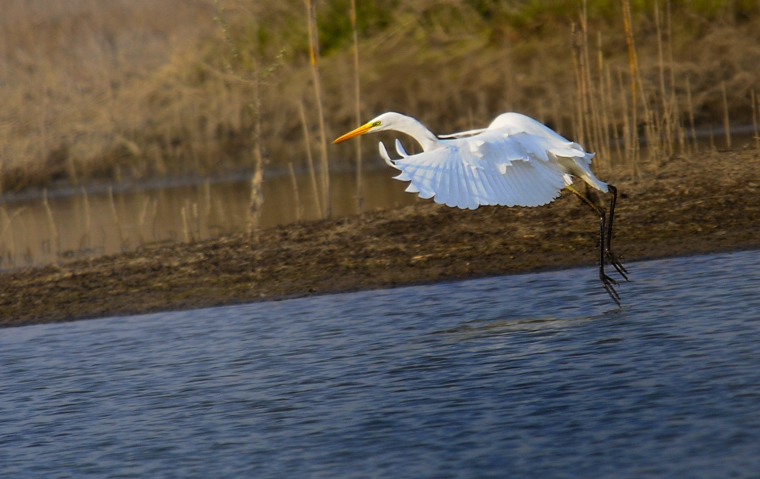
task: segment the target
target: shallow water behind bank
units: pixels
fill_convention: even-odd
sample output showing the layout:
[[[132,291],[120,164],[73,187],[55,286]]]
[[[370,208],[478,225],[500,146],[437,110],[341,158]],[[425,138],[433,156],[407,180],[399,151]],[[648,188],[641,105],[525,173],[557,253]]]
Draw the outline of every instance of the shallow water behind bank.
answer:
[[[36,266],[78,259],[87,259],[134,250],[151,243],[200,241],[246,231],[249,219],[250,179],[237,178],[223,181],[195,181],[133,188],[114,192],[103,186],[93,190],[69,188],[61,194],[52,191],[47,194],[47,205],[43,193],[25,195],[19,200],[13,194],[0,199],[0,269]],[[309,175],[302,173],[295,176],[275,172],[267,175],[263,184],[265,200],[260,219],[261,228],[317,219],[321,217]],[[392,177],[386,169],[376,170],[363,174],[363,209],[368,210],[392,208],[416,203],[416,197],[404,192],[405,185]],[[355,172],[332,172],[331,177],[331,194],[333,217],[341,217],[357,213]]]

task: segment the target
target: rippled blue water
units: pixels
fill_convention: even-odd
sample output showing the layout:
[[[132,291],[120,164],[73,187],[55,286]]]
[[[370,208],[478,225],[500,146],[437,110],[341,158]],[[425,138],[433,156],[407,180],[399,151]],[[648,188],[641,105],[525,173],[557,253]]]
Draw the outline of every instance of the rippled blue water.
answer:
[[[0,477],[15,477],[359,477],[758,477],[760,466],[760,251],[629,264],[634,281],[621,286],[624,308],[617,310],[598,284],[593,268],[514,276],[202,310],[0,330]]]

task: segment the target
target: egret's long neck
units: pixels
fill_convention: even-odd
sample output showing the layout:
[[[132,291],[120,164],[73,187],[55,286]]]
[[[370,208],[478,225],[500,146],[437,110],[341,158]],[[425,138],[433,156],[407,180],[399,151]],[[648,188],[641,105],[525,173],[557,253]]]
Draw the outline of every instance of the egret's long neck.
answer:
[[[421,146],[424,152],[436,148],[440,145],[440,142],[436,136],[422,124],[414,118],[403,115],[398,115],[401,117],[391,129],[407,134],[415,139]]]

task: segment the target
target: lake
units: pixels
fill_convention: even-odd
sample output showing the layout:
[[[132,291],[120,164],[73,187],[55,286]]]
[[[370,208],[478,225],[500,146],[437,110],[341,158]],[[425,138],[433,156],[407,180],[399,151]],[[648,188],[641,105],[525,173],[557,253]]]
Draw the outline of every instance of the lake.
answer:
[[[623,307],[618,310],[600,287],[595,267],[217,308],[3,329],[0,340],[0,477],[403,477],[426,478],[467,477],[636,477],[756,477],[760,468],[760,250],[628,264],[633,281],[620,286]]]
[[[227,234],[248,231],[251,185],[248,179],[227,179],[223,181],[157,181],[114,190],[107,187],[71,188],[48,192],[46,203],[43,191],[0,196],[0,269],[29,266],[129,251],[150,243],[204,240]],[[259,225],[263,228],[321,217],[310,176],[306,174],[290,175],[270,171],[263,184],[264,203]],[[368,169],[363,175],[363,211],[393,208],[416,203],[418,196],[403,192],[407,184],[393,179],[393,172],[388,169]],[[336,171],[330,174],[330,192],[333,217],[339,217],[358,213],[356,173]]]

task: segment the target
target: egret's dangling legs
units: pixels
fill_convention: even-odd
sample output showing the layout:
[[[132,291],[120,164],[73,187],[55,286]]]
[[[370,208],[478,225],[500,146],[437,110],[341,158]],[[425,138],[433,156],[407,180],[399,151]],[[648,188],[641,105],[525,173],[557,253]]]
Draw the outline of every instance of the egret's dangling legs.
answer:
[[[618,195],[617,188],[612,185],[608,184],[608,189],[611,195],[610,206],[610,215],[607,223],[606,242],[606,254],[609,261],[615,268],[620,275],[628,282],[627,272],[628,273],[627,269],[620,263],[616,256],[611,250],[610,243],[611,243],[614,212],[617,196]]]
[[[610,241],[612,233],[612,220],[614,213],[614,206],[617,193],[616,189],[610,185],[607,185],[612,194],[610,217],[609,222],[606,222],[606,214],[605,210],[601,208],[571,186],[565,186],[571,192],[577,196],[586,204],[596,212],[600,219],[599,245],[600,249],[599,254],[599,266],[600,264],[599,276],[605,290],[620,307],[620,297],[614,287],[618,282],[606,274],[604,270],[605,259],[609,258],[610,262],[621,275],[624,279],[628,280],[626,275],[627,271],[619,262],[616,257],[610,250]]]

